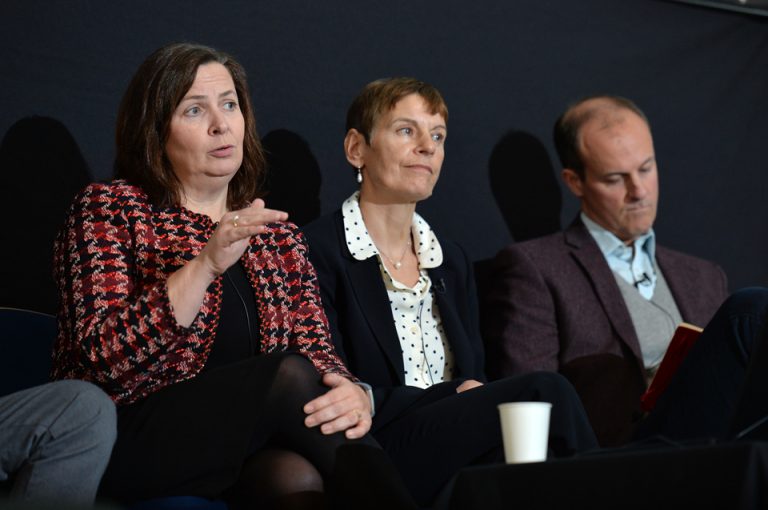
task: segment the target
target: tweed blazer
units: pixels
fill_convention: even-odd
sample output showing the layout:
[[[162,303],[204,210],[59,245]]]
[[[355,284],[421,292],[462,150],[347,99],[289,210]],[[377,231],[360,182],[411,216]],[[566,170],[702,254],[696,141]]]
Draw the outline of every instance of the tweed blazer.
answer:
[[[197,214],[181,207],[164,208],[151,205],[144,191],[123,181],[107,184],[91,184],[75,198],[65,225],[58,235],[54,248],[55,277],[59,291],[58,336],[54,348],[53,378],[82,378],[99,384],[119,405],[134,402],[168,385],[195,377],[203,368],[215,339],[221,304],[222,283],[220,276],[208,288],[199,312],[190,327],[182,327],[175,320],[167,294],[167,278],[200,252],[217,226],[208,216]],[[260,353],[295,351],[307,356],[321,373],[334,372],[351,377],[330,343],[327,320],[320,304],[315,271],[306,258],[306,246],[300,233],[291,223],[269,224],[265,233],[253,237],[241,260],[255,295],[260,323]]]
[[[635,424],[641,417],[639,397],[647,386],[640,345],[630,314],[614,276],[600,249],[578,217],[565,231],[537,239],[511,245],[499,252],[493,263],[486,295],[481,297],[483,334],[486,345],[488,374],[494,379],[538,370],[559,371],[573,383],[583,402],[599,440],[605,446],[622,444],[631,438]],[[727,282],[723,269],[712,263],[657,245],[656,260],[684,321],[704,327],[727,296]]]
[[[489,373],[496,377],[517,374],[537,370],[557,371],[560,367],[580,357],[595,354],[609,353],[629,358],[642,370],[642,356],[638,339],[631,318],[613,274],[597,244],[579,218],[565,231],[525,242],[513,244],[501,251],[496,257],[488,296],[484,298],[484,333],[488,350]],[[684,321],[704,327],[728,294],[726,276],[720,267],[710,262],[657,245],[656,259]]]
[[[337,351],[353,374],[373,386],[376,405],[375,430],[395,418],[412,403],[422,398],[437,399],[454,392],[460,382],[467,379],[484,380],[483,366],[484,356],[477,320],[477,300],[472,267],[465,253],[457,244],[441,241],[444,260],[439,267],[427,270],[432,282],[447,338],[454,353],[455,380],[437,384],[426,390],[405,385],[402,354],[390,307],[389,300],[376,257],[358,261],[350,254],[345,240],[342,214],[340,210],[332,214],[324,216],[303,228],[309,244],[309,257],[317,270],[322,300],[330,325],[332,338]]]

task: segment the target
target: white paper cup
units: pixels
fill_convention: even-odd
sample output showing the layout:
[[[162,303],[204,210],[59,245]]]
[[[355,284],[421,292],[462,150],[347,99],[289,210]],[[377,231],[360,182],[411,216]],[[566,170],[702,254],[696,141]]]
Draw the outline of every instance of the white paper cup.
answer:
[[[545,402],[512,402],[498,405],[500,415],[505,457],[507,464],[525,463],[545,461],[547,456],[550,414],[552,404]]]

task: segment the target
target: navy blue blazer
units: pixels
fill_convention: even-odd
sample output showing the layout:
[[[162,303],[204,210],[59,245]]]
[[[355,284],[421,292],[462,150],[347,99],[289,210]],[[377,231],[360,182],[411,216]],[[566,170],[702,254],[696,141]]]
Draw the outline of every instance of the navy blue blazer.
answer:
[[[455,243],[440,241],[444,259],[440,267],[428,270],[433,285],[445,332],[454,354],[454,380],[437,384],[426,390],[404,385],[404,364],[386,289],[375,256],[361,262],[352,257],[345,241],[342,214],[340,210],[322,217],[303,228],[309,244],[309,258],[317,272],[323,306],[327,315],[335,348],[353,374],[373,386],[376,406],[373,428],[378,429],[397,417],[414,403],[423,399],[437,400],[455,392],[457,386],[465,379],[486,380],[483,371],[484,358],[483,345],[479,333],[476,290],[471,264],[462,248]]]

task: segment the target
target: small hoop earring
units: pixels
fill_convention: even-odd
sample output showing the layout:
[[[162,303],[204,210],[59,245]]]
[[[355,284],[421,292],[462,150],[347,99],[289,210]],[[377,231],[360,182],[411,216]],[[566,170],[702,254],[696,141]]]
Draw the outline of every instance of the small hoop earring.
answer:
[[[357,170],[356,180],[358,184],[361,184],[363,181],[363,176],[361,171],[362,169],[362,167],[358,167]]]

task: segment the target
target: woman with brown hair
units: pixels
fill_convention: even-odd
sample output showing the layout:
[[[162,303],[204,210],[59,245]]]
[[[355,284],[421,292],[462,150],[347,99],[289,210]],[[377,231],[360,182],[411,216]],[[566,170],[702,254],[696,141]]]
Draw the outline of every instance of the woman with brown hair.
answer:
[[[127,501],[180,494],[229,499],[238,507],[262,504],[266,498],[263,464],[266,449],[279,448],[271,475],[283,494],[318,490],[314,469],[331,481],[338,447],[353,442],[376,444],[367,436],[373,408],[365,387],[350,374],[333,350],[313,270],[301,235],[284,212],[268,209],[258,196],[265,165],[243,69],[232,57],[205,46],[175,43],[156,50],[140,67],[126,91],[117,117],[115,182],[89,185],[76,199],[55,246],[56,278],[60,293],[59,335],[55,348],[54,377],[87,379],[101,386],[118,405],[118,439],[101,489],[103,495]]]

